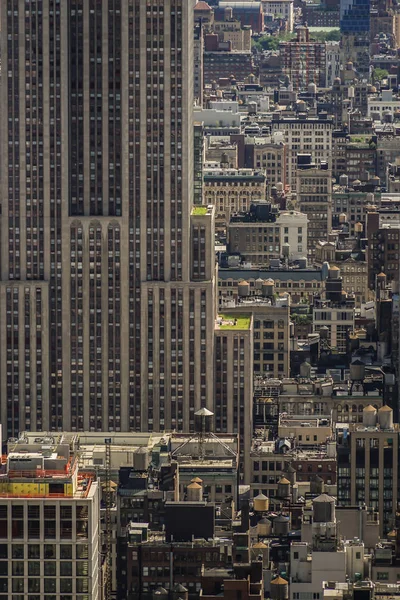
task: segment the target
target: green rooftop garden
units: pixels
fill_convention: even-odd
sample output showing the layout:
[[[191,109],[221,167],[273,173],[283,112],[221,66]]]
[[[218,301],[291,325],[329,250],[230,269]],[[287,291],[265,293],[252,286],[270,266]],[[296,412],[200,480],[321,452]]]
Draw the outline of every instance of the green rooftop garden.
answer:
[[[192,214],[196,216],[203,216],[207,214],[207,207],[205,206],[194,206],[192,210]]]
[[[237,315],[221,314],[217,317],[222,320],[222,324],[218,325],[220,330],[245,330],[250,329],[251,317],[247,315]]]

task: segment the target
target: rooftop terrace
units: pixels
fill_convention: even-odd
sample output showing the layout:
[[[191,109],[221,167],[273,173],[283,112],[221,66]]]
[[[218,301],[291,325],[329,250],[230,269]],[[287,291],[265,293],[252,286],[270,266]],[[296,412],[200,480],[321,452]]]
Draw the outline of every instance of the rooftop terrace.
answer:
[[[247,315],[238,315],[220,314],[217,318],[216,328],[220,330],[250,330],[251,317]]]
[[[204,216],[207,214],[208,208],[205,206],[194,206],[192,210],[192,215],[197,216]]]

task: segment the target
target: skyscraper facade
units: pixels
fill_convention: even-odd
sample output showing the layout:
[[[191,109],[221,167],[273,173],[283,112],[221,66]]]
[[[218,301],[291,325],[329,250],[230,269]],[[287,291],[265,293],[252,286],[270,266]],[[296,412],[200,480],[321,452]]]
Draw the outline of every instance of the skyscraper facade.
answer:
[[[360,77],[368,79],[370,69],[369,58],[371,4],[371,0],[340,0],[340,7],[341,53],[341,62],[345,63],[349,61],[353,63]]]
[[[356,34],[360,32],[369,32],[370,28],[370,20],[371,0],[340,0],[340,28],[343,33],[347,33]]]
[[[215,272],[212,248],[213,211],[193,215],[193,0],[33,0],[3,0],[1,10],[2,101],[1,120],[1,185],[0,380],[1,420],[9,437],[23,430],[188,430],[194,425],[194,412],[202,406],[213,408],[213,358],[215,303]]]

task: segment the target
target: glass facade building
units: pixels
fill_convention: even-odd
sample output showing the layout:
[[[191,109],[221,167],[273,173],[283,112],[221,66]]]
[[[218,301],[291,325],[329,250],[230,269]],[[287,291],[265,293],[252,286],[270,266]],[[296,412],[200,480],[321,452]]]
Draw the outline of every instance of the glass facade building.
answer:
[[[371,4],[370,0],[341,0],[340,7],[340,28],[342,33],[356,34],[359,33],[369,32],[370,28],[370,14]]]

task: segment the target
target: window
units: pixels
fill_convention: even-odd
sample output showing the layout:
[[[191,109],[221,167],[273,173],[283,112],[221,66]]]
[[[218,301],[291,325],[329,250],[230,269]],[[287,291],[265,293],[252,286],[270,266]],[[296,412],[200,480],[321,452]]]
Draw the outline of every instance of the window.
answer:
[[[45,578],[44,581],[44,591],[47,592],[56,592],[56,579]]]
[[[45,544],[44,549],[44,558],[47,559],[56,559],[56,545],[52,544]]]
[[[30,561],[28,564],[28,575],[31,576],[40,576],[40,562],[38,561]]]
[[[54,562],[44,562],[44,575],[47,576],[55,576],[56,574],[56,563]]]
[[[28,592],[31,592],[36,593],[40,592],[40,579],[38,578],[29,578],[28,581]],[[51,591],[55,591],[55,589],[53,590],[49,590]],[[44,580],[46,581],[44,582],[48,581],[50,580]],[[46,592],[46,587],[45,590]]]
[[[60,546],[60,558],[63,559],[72,559],[72,545],[67,545],[63,544],[61,545]]]
[[[72,576],[72,562],[68,562],[61,562],[60,565],[60,575],[63,576]]]
[[[20,544],[14,544],[12,547],[12,558],[17,559],[24,559],[24,546]]]
[[[387,572],[378,572],[377,575],[377,580],[380,581],[388,581],[389,579],[389,573]]]
[[[22,561],[13,561],[12,564],[12,574],[18,576],[24,576],[24,562]]]
[[[31,559],[40,559],[40,545],[36,544],[30,544],[28,547],[28,558]]]
[[[87,576],[88,574],[89,567],[88,566],[88,561],[81,561],[76,564],[76,575],[79,576]]]
[[[72,579],[61,579],[60,582],[60,592],[63,593],[72,593]]]

